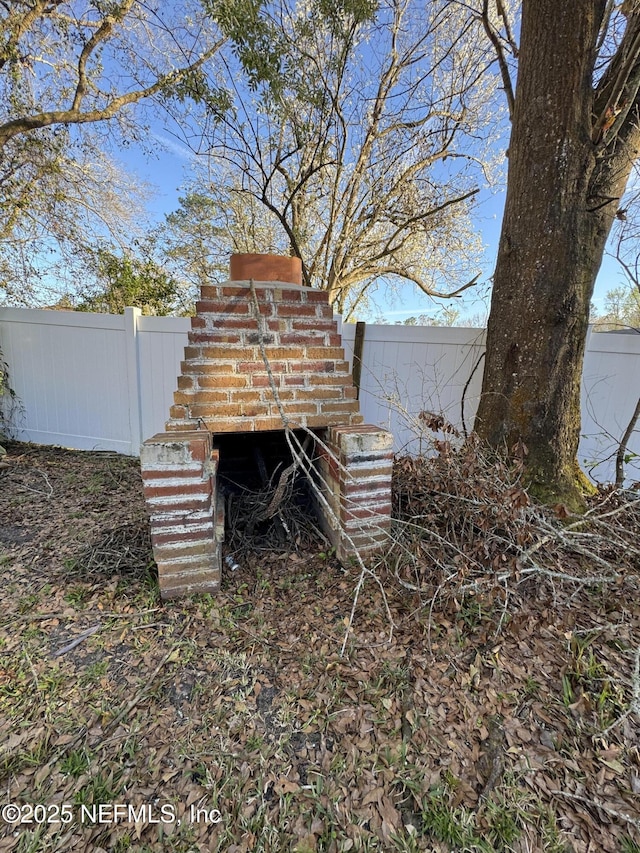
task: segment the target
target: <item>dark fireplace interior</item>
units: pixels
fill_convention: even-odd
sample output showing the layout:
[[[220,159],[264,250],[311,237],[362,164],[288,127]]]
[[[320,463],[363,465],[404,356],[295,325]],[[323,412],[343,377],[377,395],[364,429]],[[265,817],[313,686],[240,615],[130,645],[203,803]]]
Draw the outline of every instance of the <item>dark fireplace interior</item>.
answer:
[[[226,550],[231,552],[248,547],[259,550],[285,546],[297,547],[320,537],[315,504],[307,478],[301,466],[292,471],[294,460],[284,430],[255,433],[239,433],[221,434],[214,437],[214,446],[219,449],[218,485],[219,493],[225,504],[225,534]],[[313,456],[313,442],[306,431],[294,431],[294,435],[305,450],[305,455],[311,460]]]

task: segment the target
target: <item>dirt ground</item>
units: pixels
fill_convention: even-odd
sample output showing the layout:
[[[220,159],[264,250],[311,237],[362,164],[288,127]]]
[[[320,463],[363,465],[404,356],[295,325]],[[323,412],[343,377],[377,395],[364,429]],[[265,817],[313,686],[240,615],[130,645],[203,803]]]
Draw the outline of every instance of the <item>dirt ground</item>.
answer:
[[[361,591],[352,625],[350,619],[359,568],[339,566],[321,543],[233,554],[240,568],[226,572],[221,594],[161,604],[149,542],[138,462],[122,456],[11,443],[0,477],[0,828],[0,851],[348,851],[640,851],[640,604],[633,552],[613,582],[565,584],[566,563],[542,576],[515,577],[509,597],[446,593],[434,581],[429,594],[407,581],[394,559],[381,560]]]

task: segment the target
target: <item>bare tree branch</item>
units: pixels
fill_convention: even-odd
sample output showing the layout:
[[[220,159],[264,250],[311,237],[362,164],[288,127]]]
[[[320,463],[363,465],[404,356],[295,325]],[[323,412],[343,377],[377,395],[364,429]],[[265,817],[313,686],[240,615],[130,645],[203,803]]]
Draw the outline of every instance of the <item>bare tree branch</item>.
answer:
[[[510,118],[512,117],[514,108],[515,101],[514,90],[504,48],[499,36],[489,19],[489,0],[483,0],[481,16],[482,23],[486,34],[494,48],[500,71],[507,101]],[[506,15],[503,14],[504,10],[502,4],[498,1],[498,8],[501,12],[506,25]],[[513,39],[509,35],[509,42],[513,45]]]

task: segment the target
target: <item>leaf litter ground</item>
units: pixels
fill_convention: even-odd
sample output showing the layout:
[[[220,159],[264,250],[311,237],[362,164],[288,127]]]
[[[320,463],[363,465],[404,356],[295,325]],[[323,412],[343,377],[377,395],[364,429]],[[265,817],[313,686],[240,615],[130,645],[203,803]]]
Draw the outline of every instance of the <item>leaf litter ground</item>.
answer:
[[[526,502],[513,486],[487,498],[499,516],[489,537],[478,505],[475,529],[464,514],[458,518],[438,481],[443,469],[406,460],[396,463],[396,511],[411,522],[395,532],[388,554],[361,590],[353,624],[349,620],[359,569],[339,567],[321,545],[233,554],[240,568],[226,574],[220,595],[161,604],[154,575],[137,459],[10,443],[7,467],[0,472],[0,783],[4,802],[17,804],[28,819],[30,804],[45,804],[33,823],[0,823],[0,851],[448,851],[640,851],[639,653],[640,641],[636,515],[631,517],[627,550],[612,533],[608,547],[620,556],[618,574],[599,583],[566,583],[562,576],[585,571],[585,545],[566,555],[525,516],[511,523]],[[537,558],[542,573],[527,573],[522,563],[506,576],[512,560],[508,535]],[[66,802],[73,808],[70,822],[39,822]],[[464,469],[460,478],[476,502],[483,491]],[[114,821],[114,804],[131,804],[135,814]],[[439,550],[428,549],[419,531],[428,524]],[[89,818],[98,804],[105,806],[103,823]],[[480,565],[493,583],[481,584]],[[346,654],[339,654],[347,630]]]

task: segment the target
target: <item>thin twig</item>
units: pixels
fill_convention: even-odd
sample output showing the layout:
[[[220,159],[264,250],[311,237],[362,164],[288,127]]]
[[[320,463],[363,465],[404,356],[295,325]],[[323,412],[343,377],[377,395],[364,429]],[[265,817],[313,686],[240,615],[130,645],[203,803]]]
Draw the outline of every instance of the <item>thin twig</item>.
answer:
[[[572,800],[588,806],[600,809],[610,816],[617,818],[635,827],[640,829],[640,821],[630,815],[615,809],[600,800],[596,798],[590,799],[584,796],[565,791],[555,790],[550,790],[549,794]]]
[[[624,471],[625,457],[629,441],[638,421],[640,417],[640,398],[639,398],[633,413],[621,440],[616,456],[616,476],[615,483],[618,488],[622,487],[625,477]]]

